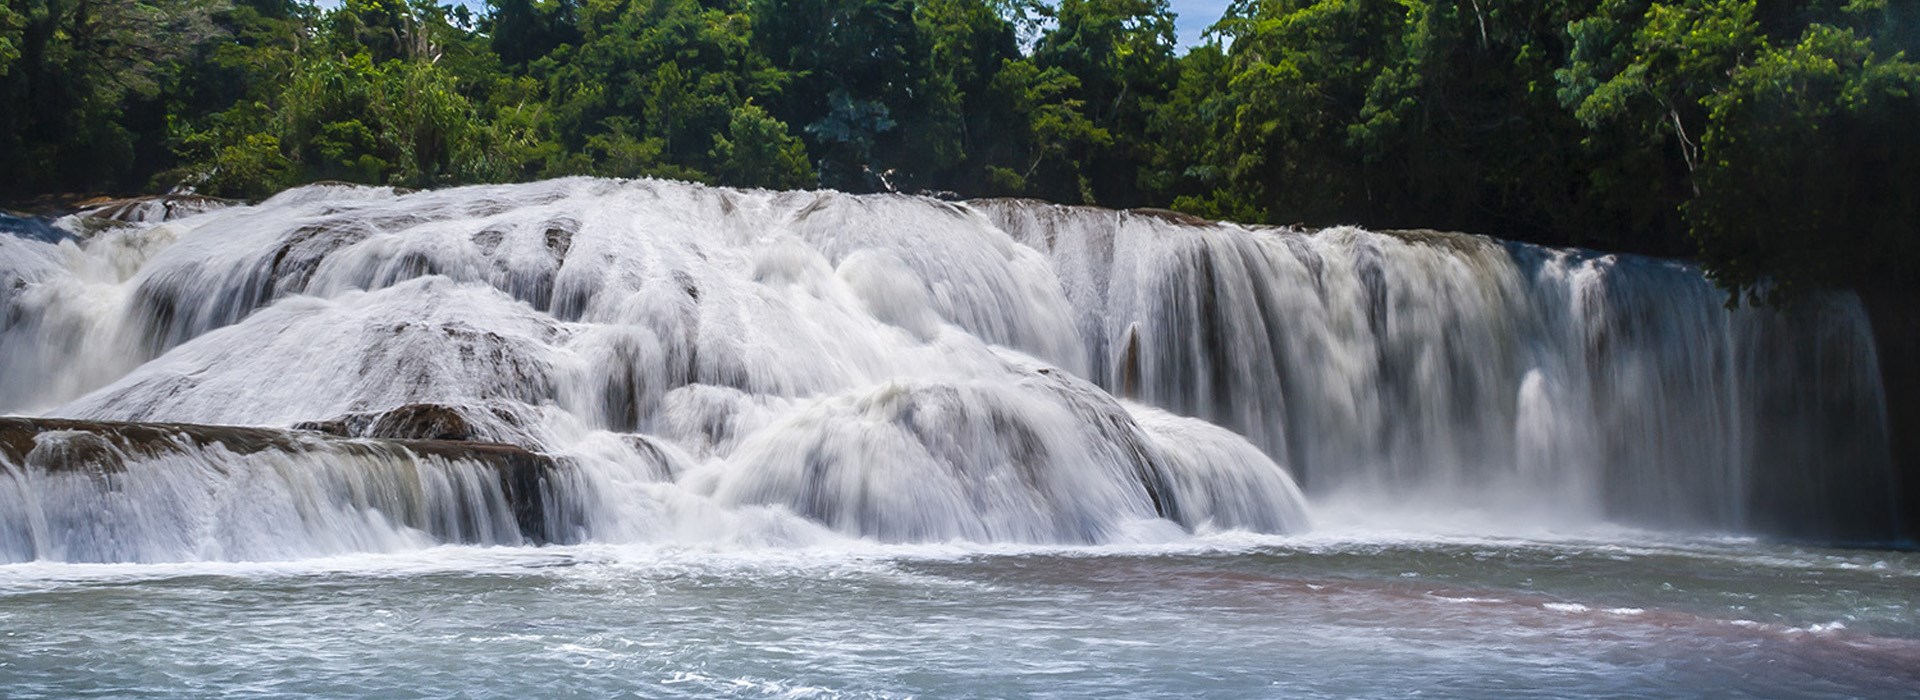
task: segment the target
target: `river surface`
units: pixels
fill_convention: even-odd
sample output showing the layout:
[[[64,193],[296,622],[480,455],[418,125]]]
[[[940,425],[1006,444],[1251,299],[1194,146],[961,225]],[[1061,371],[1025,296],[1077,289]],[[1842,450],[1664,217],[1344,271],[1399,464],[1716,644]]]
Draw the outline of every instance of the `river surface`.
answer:
[[[1899,697],[1920,693],[1920,555],[1813,549],[1736,539],[1673,539],[1621,531],[1596,538],[1470,538],[1347,531],[1292,537],[1222,534],[1168,546],[1067,548],[855,545],[784,550],[581,545],[543,548],[457,547],[267,564],[19,564],[0,567],[0,683],[9,697],[665,697],[1364,697],[1731,697]]]

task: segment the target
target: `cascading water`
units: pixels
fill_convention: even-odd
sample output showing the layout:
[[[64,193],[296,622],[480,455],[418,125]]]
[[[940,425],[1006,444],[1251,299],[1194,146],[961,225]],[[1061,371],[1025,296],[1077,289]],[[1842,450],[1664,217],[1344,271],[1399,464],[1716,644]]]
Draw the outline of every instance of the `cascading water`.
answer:
[[[511,545],[565,540],[571,524],[535,517],[530,501],[539,500],[544,467],[534,454],[447,450],[445,444],[413,443],[414,450],[394,444],[301,438],[285,439],[272,431],[125,424],[111,427],[76,422],[0,419],[0,438],[16,443],[0,450],[0,470],[0,563],[39,559],[86,562],[271,559],[419,547],[441,542]]]
[[[740,191],[664,182],[572,180],[415,193],[334,186],[302,187],[256,205],[57,238],[0,236],[0,412],[75,419],[264,426],[298,440],[321,421],[349,441],[440,436],[377,433],[397,408],[429,406],[448,413],[464,440],[515,444],[555,460],[540,501],[552,539],[801,543],[848,535],[892,542],[1112,543],[1166,540],[1205,530],[1303,531],[1308,511],[1295,478],[1320,500],[1409,513],[1468,508],[1578,522],[1618,519],[1645,524],[1826,534],[1886,533],[1893,523],[1883,414],[1869,332],[1856,302],[1838,297],[1790,314],[1729,309],[1697,270],[1677,263],[1538,248],[1461,235],[1330,230],[1313,234],[1188,222],[1173,216],[998,201],[954,204],[913,197]],[[391,448],[249,456],[200,447],[125,461],[125,478],[83,479],[0,450],[0,560],[272,558],[417,546],[423,541],[530,542],[507,506],[480,482],[456,493],[385,494],[390,475],[470,475],[480,467]],[[57,547],[37,531],[106,511],[125,525],[70,529]],[[395,513],[438,509],[471,521],[457,528]],[[125,542],[131,529],[168,533],[164,544]]]
[[[1344,227],[1308,234],[1195,223],[1169,214],[988,202],[974,205],[997,227],[1051,257],[1074,309],[1098,381],[1116,393],[1232,428],[1290,467],[1311,493],[1378,511],[1471,508],[1625,520],[1643,525],[1766,531],[1817,537],[1884,537],[1897,529],[1884,407],[1871,332],[1860,304],[1851,295],[1833,295],[1784,311],[1724,307],[1725,297],[1693,266],[1671,261],[1555,249],[1431,231],[1375,233]]]

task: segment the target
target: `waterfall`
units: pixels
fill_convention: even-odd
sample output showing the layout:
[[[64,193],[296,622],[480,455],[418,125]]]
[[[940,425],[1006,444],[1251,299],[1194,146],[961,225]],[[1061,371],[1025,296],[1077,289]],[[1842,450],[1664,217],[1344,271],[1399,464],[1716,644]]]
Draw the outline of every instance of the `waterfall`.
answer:
[[[0,235],[0,412],[79,421],[254,426],[303,440],[317,428],[347,442],[419,439],[509,444],[553,460],[544,505],[564,527],[538,536],[479,522],[511,522],[513,510],[484,487],[400,494],[394,481],[457,483],[480,466],[393,449],[301,448],[235,456],[205,445],[122,458],[114,479],[77,475],[50,453],[8,461],[0,492],[0,537],[6,556],[69,559],[276,558],[447,542],[728,539],[780,545],[852,536],[891,542],[1095,543],[1161,540],[1203,530],[1306,530],[1310,500],[1388,510],[1468,508],[1660,527],[1801,533],[1886,532],[1893,521],[1885,421],[1870,333],[1857,301],[1837,294],[1785,312],[1723,307],[1723,295],[1685,263],[1536,247],[1439,232],[1296,231],[1204,223],[1164,213],[1111,211],[1016,201],[951,203],[906,196],[733,190],[680,183],[579,179],[410,193],[326,184],[290,190],[262,203],[123,222],[62,222],[68,236]],[[390,428],[432,414],[432,436]],[[123,536],[134,521],[164,543]],[[448,527],[435,508],[475,522]],[[238,513],[222,497],[260,506]]]
[[[1139,400],[1229,427],[1288,465],[1310,493],[1391,509],[1410,502],[1507,510],[1524,508],[1658,526],[1854,537],[1883,536],[1897,527],[1884,405],[1872,337],[1863,309],[1851,294],[1831,294],[1783,311],[1735,307],[1694,266],[1674,261],[1550,248],[1431,231],[1371,232],[1346,227],[1308,233],[1187,222],[1162,214],[987,201],[978,206],[994,225],[1053,259],[1102,385]]]
[[[291,558],[411,548],[439,542],[509,545],[565,540],[573,526],[562,518],[546,519],[550,467],[529,453],[436,444],[330,440],[257,429],[0,419],[0,502],[0,563],[45,559],[92,562]]]

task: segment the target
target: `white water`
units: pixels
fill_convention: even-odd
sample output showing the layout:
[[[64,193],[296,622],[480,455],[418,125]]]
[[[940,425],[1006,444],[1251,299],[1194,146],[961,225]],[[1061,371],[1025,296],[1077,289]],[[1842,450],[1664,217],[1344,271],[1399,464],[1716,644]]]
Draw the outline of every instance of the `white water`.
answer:
[[[1609,517],[1656,525],[1739,529],[1796,517],[1819,522],[1858,510],[1869,520],[1890,518],[1884,410],[1870,331],[1859,303],[1849,297],[1828,297],[1786,314],[1724,307],[1725,297],[1695,268],[1677,262],[1503,243],[1486,238],[1426,232],[1394,236],[1344,228],[1307,235],[1177,224],[1140,214],[1010,203],[984,205],[993,222],[1054,259],[1103,384],[1157,405],[1233,428],[1290,465],[1312,493],[1370,500],[1385,510],[1405,508],[1404,501],[1553,512],[1569,518]],[[1773,513],[1748,512],[1755,500],[1768,500]]]
[[[179,452],[126,459],[126,470],[108,474],[7,467],[0,488],[0,562],[30,560],[77,562],[129,562],[191,560],[234,561],[305,558],[341,553],[417,549],[447,541],[520,546],[524,541],[497,481],[480,465],[398,452],[318,450],[291,453],[271,451],[242,455],[216,447],[183,447]],[[48,433],[41,442],[56,442],[73,436]]]
[[[1226,529],[1298,533],[1309,526],[1299,480],[1323,507],[1415,520],[1579,528],[1617,520],[1671,527],[1883,534],[1892,518],[1884,423],[1870,336],[1857,302],[1838,297],[1792,314],[1727,309],[1697,270],[1677,263],[1529,247],[1458,235],[1393,236],[1342,228],[1313,234],[1177,223],[1157,216],[999,201],[959,205],[909,197],[736,191],[672,183],[575,180],[398,195],[380,188],[307,187],[259,204],[51,244],[0,235],[0,412],[96,419],[278,426],[427,402],[457,407],[481,436],[555,455],[565,464],[557,509],[577,515],[577,540],[793,547],[852,537],[891,542],[1143,543]],[[0,494],[38,503],[38,516],[0,501],[0,533],[32,530],[30,519],[82,519],[130,489],[135,502],[175,493],[232,492],[239,501],[313,501],[325,519],[292,508],[216,518],[200,502],[139,510],[105,542],[79,529],[59,548],[0,537],[0,559],[276,559],[406,549],[445,538],[334,482],[250,476],[263,468],[208,454],[197,468],[136,464],[143,478],[50,499],[29,465],[8,465]],[[485,519],[502,508],[458,496]],[[228,528],[252,529],[244,547],[226,541]],[[451,502],[428,493],[418,507]]]

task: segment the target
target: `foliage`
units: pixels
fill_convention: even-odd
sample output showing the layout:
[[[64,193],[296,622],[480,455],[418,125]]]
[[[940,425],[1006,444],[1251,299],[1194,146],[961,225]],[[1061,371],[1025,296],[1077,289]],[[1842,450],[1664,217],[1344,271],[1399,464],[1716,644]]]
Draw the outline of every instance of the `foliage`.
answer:
[[[789,132],[787,126],[756,105],[749,102],[734,109],[724,135],[717,136],[710,158],[716,163],[716,173],[722,183],[735,186],[783,189],[803,188],[813,183],[814,175],[803,144]]]
[[[1906,284],[1920,258],[1920,199],[1913,190],[1920,173],[1920,65],[1877,55],[1868,40],[1845,29],[1814,25],[1793,45],[1760,48],[1750,63],[1734,70],[1731,82],[1702,100],[1708,116],[1701,149],[1709,156],[1698,171],[1698,196],[1684,205],[1687,218],[1713,276],[1733,294],[1774,302],[1810,287],[1857,287],[1874,289]]]

